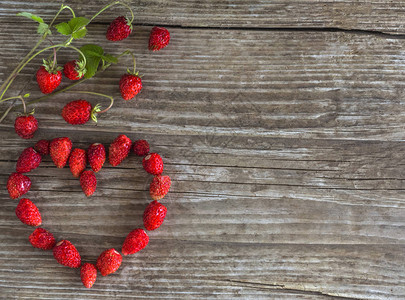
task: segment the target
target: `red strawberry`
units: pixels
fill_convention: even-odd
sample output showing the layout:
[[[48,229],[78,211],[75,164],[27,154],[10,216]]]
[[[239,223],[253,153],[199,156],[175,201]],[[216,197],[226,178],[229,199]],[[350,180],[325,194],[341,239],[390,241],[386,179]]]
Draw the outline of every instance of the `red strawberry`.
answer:
[[[154,230],[160,227],[160,226],[163,222],[167,212],[167,208],[163,205],[157,201],[155,200],[150,203],[145,210],[143,215],[143,219],[144,225],[147,230]]]
[[[75,247],[70,241],[66,240],[62,240],[57,243],[53,249],[53,255],[57,262],[65,266],[73,268],[79,268],[81,264],[81,257],[79,253]]]
[[[82,149],[76,148],[71,152],[71,154],[69,158],[69,163],[70,169],[74,177],[79,177],[79,175],[83,172],[86,167],[86,151]]]
[[[16,118],[14,126],[15,130],[15,131],[21,138],[25,139],[29,139],[33,138],[35,132],[37,131],[38,127],[38,122],[36,118],[31,114],[27,115],[23,115]]]
[[[40,154],[35,151],[31,146],[30,148],[26,148],[21,154],[18,159],[16,166],[16,171],[19,173],[24,173],[29,172],[39,166],[42,158]]]
[[[141,91],[142,87],[142,81],[140,77],[138,76],[138,72],[134,73],[136,74],[129,74],[127,73],[123,75],[122,76],[119,83],[119,86],[122,98],[125,100],[129,100],[133,98]]]
[[[109,150],[109,161],[112,166],[116,166],[120,164],[128,155],[129,154],[132,142],[131,141],[127,136],[123,135],[119,135],[110,145]]]
[[[68,160],[72,148],[72,144],[71,140],[67,137],[63,137],[61,138],[57,138],[53,139],[50,143],[50,154],[53,161],[58,168],[63,168],[66,164]]]
[[[37,72],[36,75],[37,82],[40,89],[42,93],[47,94],[51,93],[52,92],[60,85],[62,78],[62,74],[58,67],[56,70],[54,67],[53,71],[48,65],[46,66],[41,66]]]
[[[157,51],[165,47],[169,44],[170,39],[170,35],[169,31],[165,28],[161,27],[155,27],[157,26],[153,27],[150,34],[149,45],[149,50],[153,51]]]
[[[106,153],[105,148],[102,144],[96,143],[95,143],[91,145],[90,146],[87,151],[87,157],[90,165],[93,171],[96,172],[100,171],[105,161],[106,157]]]
[[[163,161],[160,155],[156,153],[151,153],[144,157],[143,160],[143,166],[146,172],[147,172],[154,175],[160,175],[163,171],[164,168]]]
[[[93,264],[89,263],[86,263],[82,265],[80,272],[81,280],[83,284],[86,288],[91,288],[94,284],[96,280],[97,276],[97,270],[95,266]]]
[[[136,140],[133,145],[133,149],[134,153],[138,156],[144,156],[148,154],[150,149],[149,144],[146,140]]]
[[[123,16],[120,16],[113,20],[107,29],[106,38],[111,41],[119,41],[124,39],[128,37],[130,34],[132,30],[132,25],[128,19]]]
[[[96,177],[92,171],[83,171],[80,176],[80,184],[82,188],[83,191],[87,197],[92,195],[95,192],[97,183]]]
[[[39,211],[35,204],[30,200],[26,198],[22,198],[17,206],[15,211],[16,215],[20,220],[23,223],[27,225],[33,226],[37,226],[41,225],[42,221],[42,219]]]
[[[122,252],[124,255],[128,255],[133,254],[145,248],[147,245],[149,241],[149,237],[143,229],[135,229],[128,234],[123,244],[122,248]]]
[[[33,247],[45,250],[49,250],[53,248],[54,247],[56,242],[54,237],[53,234],[46,230],[42,228],[36,228],[33,233],[29,236],[29,240]]]
[[[150,185],[150,194],[152,199],[155,200],[159,200],[165,197],[169,190],[171,185],[171,180],[169,176],[161,176],[159,175],[154,177]]]
[[[40,140],[35,144],[34,149],[34,150],[38,152],[39,154],[44,155],[48,155],[49,153],[49,143],[51,143],[47,140]]]
[[[100,110],[98,106],[93,110],[91,105],[88,101],[84,100],[75,100],[65,105],[62,111],[62,116],[67,123],[74,125],[79,125],[84,124],[89,121],[89,119],[94,117],[94,113]]]
[[[100,271],[102,276],[106,276],[113,273],[117,271],[117,270],[120,266],[122,261],[122,257],[115,249],[111,248],[111,249],[106,250],[99,255],[101,256],[98,257],[96,265],[98,270]]]
[[[12,173],[9,177],[7,184],[7,188],[10,196],[13,200],[23,195],[28,192],[31,186],[31,182],[30,178],[22,174],[18,173]]]
[[[86,71],[85,66],[83,61],[82,61],[73,60],[66,63],[65,64],[63,70],[64,75],[69,79],[72,80],[77,80],[81,79],[84,75]]]

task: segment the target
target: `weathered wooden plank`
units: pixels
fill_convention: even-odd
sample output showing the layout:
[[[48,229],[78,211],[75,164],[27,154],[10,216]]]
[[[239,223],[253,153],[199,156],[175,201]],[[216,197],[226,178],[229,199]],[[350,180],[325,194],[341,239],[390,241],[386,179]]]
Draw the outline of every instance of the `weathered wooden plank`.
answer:
[[[135,24],[160,24],[176,26],[215,27],[272,28],[334,28],[372,30],[393,33],[404,33],[404,22],[401,17],[405,8],[405,3],[401,1],[381,1],[363,0],[359,1],[331,0],[316,1],[304,0],[289,1],[285,0],[260,0],[246,1],[242,0],[230,1],[223,0],[187,1],[181,0],[175,1],[153,0],[135,0],[129,2],[135,13]],[[50,20],[59,8],[61,3],[45,1],[40,1],[27,5],[26,1],[1,1],[0,19],[4,21],[19,22],[14,15],[21,11],[27,11],[41,15]],[[99,1],[84,2],[75,0],[68,3],[83,16],[91,16],[99,10],[107,1]],[[100,22],[109,22],[117,16],[126,13],[125,8],[116,7],[99,16],[96,20]]]
[[[366,35],[317,32],[261,32],[202,30],[172,29],[173,40],[167,49],[158,53],[151,53],[146,49],[150,27],[137,28],[128,41],[116,44],[104,42],[104,24],[89,28],[92,37],[89,42],[102,43],[109,53],[119,53],[129,47],[137,54],[137,68],[143,75],[144,89],[135,101],[124,102],[120,97],[118,87],[119,77],[126,71],[123,65],[113,66],[98,78],[94,78],[85,85],[86,90],[100,91],[99,84],[103,84],[105,90],[117,98],[116,104],[110,113],[102,116],[98,125],[85,125],[93,130],[147,130],[152,133],[245,136],[311,138],[321,139],[404,140],[405,113],[403,100],[404,90],[403,78],[405,74],[402,41]],[[70,99],[82,98],[83,94],[58,97],[35,106],[43,128],[72,129],[59,115],[64,104]],[[10,71],[12,58],[21,57],[26,51],[24,42],[18,42],[19,49],[9,43],[1,43],[0,49],[5,55],[0,58],[2,65],[0,76],[5,76]],[[38,91],[32,93],[32,98],[40,96],[33,76],[39,64],[39,59],[24,71],[16,90],[26,85],[25,91]],[[30,41],[34,39],[24,31],[17,30],[10,24],[4,28],[3,40],[16,39]],[[59,61],[64,62],[75,57],[71,52],[61,51]],[[5,123],[10,123],[14,115],[10,115]],[[89,97],[94,104],[101,100]]]

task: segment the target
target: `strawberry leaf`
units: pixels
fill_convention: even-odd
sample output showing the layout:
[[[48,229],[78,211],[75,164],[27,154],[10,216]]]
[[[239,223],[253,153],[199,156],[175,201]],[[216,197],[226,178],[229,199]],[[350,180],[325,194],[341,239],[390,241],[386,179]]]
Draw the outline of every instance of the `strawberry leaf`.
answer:
[[[33,20],[39,23],[44,23],[43,19],[40,17],[30,13],[26,12],[21,12],[16,15],[18,16],[22,16]]]
[[[118,63],[118,58],[114,56],[109,54],[106,54],[101,57],[105,62],[110,63]]]
[[[77,31],[72,33],[72,37],[75,39],[79,39],[84,37],[86,35],[87,31],[87,29],[85,28],[83,28]]]
[[[92,44],[83,45],[80,49],[85,56],[86,58],[86,68],[87,70],[84,76],[86,78],[90,78],[94,76],[97,71],[101,59],[104,53],[104,51],[102,47]]]
[[[50,30],[48,25],[45,23],[39,23],[37,30],[37,34],[38,33],[42,35],[46,34],[44,33],[51,34],[51,30]]]
[[[68,23],[65,22],[61,23],[60,23],[54,26],[56,27],[57,31],[63,35],[69,35],[73,32],[72,31]]]
[[[84,27],[90,22],[90,20],[86,18],[82,17],[75,17],[77,18],[72,18],[68,23],[73,32],[75,32]]]

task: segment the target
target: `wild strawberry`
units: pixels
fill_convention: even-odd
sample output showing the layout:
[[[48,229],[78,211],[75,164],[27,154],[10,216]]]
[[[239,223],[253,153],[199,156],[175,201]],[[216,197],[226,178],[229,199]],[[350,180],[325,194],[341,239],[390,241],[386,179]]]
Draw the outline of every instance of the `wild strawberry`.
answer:
[[[42,228],[36,228],[33,233],[29,236],[29,240],[33,247],[45,250],[49,250],[53,248],[54,247],[56,242],[54,237],[53,234],[46,230]]]
[[[143,160],[143,167],[145,171],[151,174],[155,175],[159,175],[163,172],[164,164],[163,166],[163,161],[160,155],[156,153],[151,153],[144,157]]]
[[[29,139],[33,138],[35,132],[37,131],[38,127],[38,122],[36,118],[31,114],[27,115],[22,115],[16,118],[14,125],[15,131],[21,138],[25,139]]]
[[[21,154],[18,159],[16,166],[16,171],[19,173],[26,173],[36,168],[40,165],[41,161],[42,158],[40,154],[35,151],[31,146],[30,148],[26,148]]]
[[[146,140],[136,140],[133,145],[133,149],[134,153],[138,156],[144,156],[148,154],[150,149],[149,144]]]
[[[123,75],[122,76],[120,80],[119,85],[121,95],[124,100],[129,100],[133,98],[141,91],[142,87],[142,81],[140,77],[138,76],[138,72],[134,73],[136,74],[131,74],[127,73]]]
[[[95,192],[97,183],[96,177],[92,171],[83,171],[80,176],[80,184],[82,188],[83,191],[87,197],[92,195]]]
[[[20,220],[23,223],[30,226],[37,226],[41,225],[42,221],[42,219],[39,211],[35,204],[30,200],[26,198],[22,198],[17,206],[15,211],[16,215]]]
[[[93,109],[89,102],[85,100],[81,100],[76,100],[69,103],[65,105],[63,109],[61,114],[65,121],[70,124],[74,125],[78,125],[85,124],[91,117],[97,123],[96,113],[100,111],[100,106],[96,105]]]
[[[112,166],[116,166],[120,164],[128,155],[129,154],[132,142],[131,141],[127,136],[123,135],[119,135],[110,145],[109,150],[109,161]]]
[[[147,230],[154,230],[160,227],[164,220],[167,212],[167,208],[163,205],[157,201],[155,200],[150,203],[145,210],[143,215],[143,219],[144,225]]]
[[[69,159],[69,164],[71,172],[72,173],[74,177],[79,177],[79,175],[83,172],[86,167],[86,151],[82,149],[76,148],[71,152]]]
[[[52,65],[48,62],[44,61],[44,65],[40,67],[36,74],[36,77],[38,85],[42,93],[47,94],[51,93],[52,92],[60,85],[62,78],[62,74],[59,67],[52,67]]]
[[[120,266],[122,261],[122,257],[115,249],[111,248],[111,249],[106,250],[99,255],[101,256],[98,257],[96,265],[98,270],[100,271],[102,276],[106,276],[113,273],[117,271]]]
[[[81,268],[80,272],[81,280],[83,284],[86,288],[91,288],[94,284],[96,280],[97,276],[97,270],[95,266],[93,264],[89,263],[84,263]]]
[[[13,200],[23,195],[28,192],[31,186],[31,182],[30,178],[22,174],[18,173],[12,173],[9,177],[7,184],[7,188],[10,196]]]
[[[149,241],[149,237],[143,229],[135,229],[128,234],[123,244],[122,248],[122,252],[124,255],[128,255],[133,254],[145,248],[147,245]]]
[[[150,34],[149,45],[149,50],[153,51],[157,51],[165,47],[169,44],[170,39],[170,35],[169,31],[165,28],[161,27],[155,27],[157,26],[153,27]]]
[[[157,175],[159,176],[155,176],[150,184],[150,194],[152,199],[155,200],[159,200],[165,197],[169,190],[171,185],[171,180],[169,176],[163,176]]]
[[[35,144],[34,149],[34,150],[38,152],[39,154],[44,155],[48,155],[49,153],[49,146],[50,142],[47,140],[40,140]]]
[[[124,39],[128,37],[130,34],[132,30],[132,25],[129,20],[125,17],[124,16],[120,16],[113,20],[107,29],[106,38],[111,41],[119,41]]]
[[[72,80],[77,80],[81,79],[84,75],[86,71],[84,62],[82,61],[73,60],[66,63],[65,64],[63,70],[64,75],[69,79]]]
[[[53,139],[50,143],[50,154],[53,161],[58,168],[63,168],[66,164],[68,160],[72,147],[72,143],[70,139],[67,137],[63,137],[61,138],[57,138]]]
[[[90,145],[87,151],[87,157],[90,165],[93,171],[97,173],[102,167],[105,161],[106,157],[106,153],[105,148],[102,144],[98,143],[93,143],[95,144]]]
[[[53,255],[57,262],[65,266],[72,268],[79,268],[81,264],[81,257],[78,251],[75,247],[70,241],[66,240],[62,240],[57,243],[53,249]]]

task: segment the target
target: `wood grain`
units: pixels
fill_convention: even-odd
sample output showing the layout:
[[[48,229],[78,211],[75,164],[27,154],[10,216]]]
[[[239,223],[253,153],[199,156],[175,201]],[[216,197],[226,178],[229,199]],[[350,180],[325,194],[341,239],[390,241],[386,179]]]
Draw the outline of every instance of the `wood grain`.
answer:
[[[224,0],[178,0],[174,1],[154,0],[136,0],[128,2],[135,11],[135,24],[163,24],[167,26],[200,27],[219,27],[230,28],[234,27],[253,28],[333,28],[380,31],[388,33],[399,34],[405,34],[405,24],[402,17],[405,7],[405,1],[371,0],[359,0],[355,1],[339,0],[297,0],[293,1],[283,0],[255,0],[251,1],[237,0],[232,1]],[[62,2],[38,1],[27,6],[25,1],[0,1],[2,8],[0,12],[0,19],[16,22],[15,14],[22,11],[32,12],[51,20]],[[65,2],[81,13],[82,16],[91,16],[110,1],[93,1],[84,3],[78,0]],[[118,15],[126,14],[125,8],[116,6],[97,17],[97,22],[110,22]]]
[[[129,58],[84,84],[80,89],[110,93],[117,101],[110,112],[100,117],[97,125],[72,126],[65,123],[59,114],[65,103],[83,97],[77,94],[61,95],[35,105],[40,127],[33,141],[21,140],[12,130],[17,107],[0,126],[0,186],[4,187],[21,151],[40,139],[69,136],[77,147],[85,148],[93,142],[108,144],[121,132],[133,139],[145,138],[164,159],[166,172],[173,180],[171,191],[162,202],[168,207],[168,215],[161,228],[150,233],[151,241],[146,249],[133,256],[124,257],[122,268],[114,275],[98,278],[94,287],[88,291],[81,285],[78,271],[58,265],[50,253],[32,248],[27,239],[33,229],[23,224],[13,215],[17,201],[9,199],[6,189],[0,189],[0,299],[334,299],[405,299],[405,269],[404,133],[403,41],[394,37],[345,32],[266,30],[274,25],[265,23],[264,17],[278,26],[294,27],[306,20],[313,26],[328,27],[334,19],[326,12],[340,6],[342,26],[399,32],[402,28],[396,14],[403,4],[386,1],[320,1],[316,7],[307,1],[295,1],[287,6],[281,1],[234,2],[237,11],[226,9],[231,3],[216,3],[184,1],[171,5],[164,1],[151,1],[139,7],[138,18],[169,25],[267,27],[262,29],[171,28],[172,39],[168,48],[156,53],[147,52],[147,42],[151,26],[138,26],[127,41],[115,44],[103,40],[107,24],[90,25],[88,43],[101,43],[107,52],[116,54],[129,48],[136,53],[138,70],[143,74],[144,88],[134,101],[124,102],[119,96],[118,81],[130,62]],[[69,239],[78,247],[84,261],[94,262],[103,250],[113,247],[119,251],[127,232],[141,225],[143,211],[149,201],[148,187],[151,177],[145,175],[138,157],[131,156],[121,165],[113,168],[107,163],[98,175],[98,188],[94,197],[86,198],[67,168],[58,171],[47,156],[40,167],[28,174],[34,184],[27,195],[37,204],[43,215],[43,226],[53,232],[58,239]],[[12,14],[27,3],[23,2],[3,2],[0,53],[0,78],[4,78],[15,65],[13,61],[28,51],[27,45],[35,40],[27,26],[16,28]],[[40,62],[39,58],[25,69],[14,85],[14,93],[31,92],[31,99],[40,96],[33,76]],[[32,11],[45,9],[46,15],[60,4],[37,2]],[[76,57],[71,51],[60,51],[58,58],[60,64]],[[365,18],[370,5],[381,12],[377,19]],[[292,15],[272,18],[274,7]],[[260,11],[256,17],[242,14],[249,7]],[[83,5],[83,12],[94,11],[94,4]],[[93,104],[105,101],[96,97],[89,97]],[[343,17],[344,8],[351,8],[353,13]],[[293,12],[297,7],[306,8],[299,13]]]

